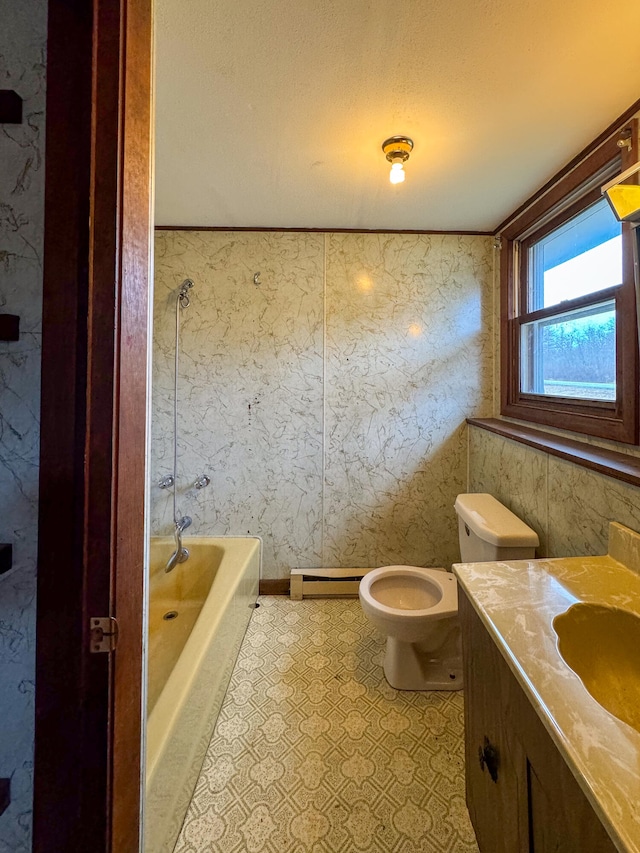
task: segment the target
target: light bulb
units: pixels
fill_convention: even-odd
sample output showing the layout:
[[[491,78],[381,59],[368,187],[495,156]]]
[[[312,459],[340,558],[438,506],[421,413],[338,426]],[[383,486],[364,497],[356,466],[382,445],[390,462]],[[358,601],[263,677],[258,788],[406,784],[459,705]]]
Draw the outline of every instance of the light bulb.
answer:
[[[403,163],[400,161],[396,161],[392,163],[390,174],[390,182],[393,184],[397,184],[405,181],[405,173],[403,169]]]

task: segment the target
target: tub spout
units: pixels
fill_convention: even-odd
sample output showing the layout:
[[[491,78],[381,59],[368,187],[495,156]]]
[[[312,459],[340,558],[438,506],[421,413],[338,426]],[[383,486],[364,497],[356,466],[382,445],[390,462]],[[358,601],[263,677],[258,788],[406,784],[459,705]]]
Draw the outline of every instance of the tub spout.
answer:
[[[189,555],[188,549],[184,548],[182,544],[182,532],[191,525],[192,520],[189,516],[185,516],[175,521],[175,528],[174,532],[176,548],[170,557],[165,568],[165,573],[172,571],[178,563],[184,562],[188,559]]]
[[[165,569],[165,573],[172,571],[178,563],[185,562],[189,556],[189,550],[180,545],[172,554],[167,563]]]

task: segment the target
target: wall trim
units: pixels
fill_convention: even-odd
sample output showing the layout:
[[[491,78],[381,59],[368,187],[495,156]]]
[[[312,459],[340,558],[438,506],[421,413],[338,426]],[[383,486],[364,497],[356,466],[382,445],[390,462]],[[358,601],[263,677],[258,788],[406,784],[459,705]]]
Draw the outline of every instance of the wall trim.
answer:
[[[623,482],[640,487],[640,459],[617,451],[610,450],[553,434],[540,431],[495,418],[484,419],[468,418],[467,424],[491,432],[570,462],[580,467],[589,469]]]
[[[494,231],[462,230],[432,230],[410,229],[374,229],[328,228],[280,227],[219,226],[177,225],[155,225],[154,231],[210,231],[233,232],[318,233],[324,234],[330,233],[382,234],[446,235],[461,236],[494,236]]]
[[[290,578],[282,578],[280,579],[260,579],[259,586],[259,595],[284,595],[288,596],[290,592]]]
[[[496,227],[492,233],[498,235],[518,218],[536,202],[554,188],[558,182],[569,174],[575,169],[590,155],[609,140],[612,136],[619,132],[622,125],[630,121],[640,110],[640,98],[617,118],[599,135],[554,175],[551,179],[535,192],[522,204],[511,213]]]

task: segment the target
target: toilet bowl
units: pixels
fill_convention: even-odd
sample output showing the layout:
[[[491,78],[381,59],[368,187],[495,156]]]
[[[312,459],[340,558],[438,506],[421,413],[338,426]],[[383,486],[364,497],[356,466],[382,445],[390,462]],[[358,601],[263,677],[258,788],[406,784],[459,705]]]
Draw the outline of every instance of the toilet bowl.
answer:
[[[388,566],[367,572],[360,583],[359,596],[363,610],[374,625],[388,637],[383,671],[391,687],[404,690],[456,690],[462,687],[462,664],[460,634],[457,612],[457,579],[443,569],[424,568],[409,566]],[[535,549],[539,543],[537,534],[490,494],[459,494],[454,505],[458,520],[460,552],[463,562],[475,562],[528,559],[535,557]]]
[[[404,690],[456,690],[462,686],[460,635],[457,614],[457,582],[455,577],[442,569],[428,569],[410,566],[388,566],[373,570],[364,576],[359,587],[360,602],[364,612],[375,626],[388,637],[383,668],[386,679],[393,688]]]

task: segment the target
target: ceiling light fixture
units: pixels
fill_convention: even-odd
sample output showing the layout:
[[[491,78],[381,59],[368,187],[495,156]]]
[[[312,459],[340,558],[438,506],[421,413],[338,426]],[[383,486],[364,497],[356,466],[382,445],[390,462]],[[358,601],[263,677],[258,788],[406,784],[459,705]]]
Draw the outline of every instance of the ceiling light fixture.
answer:
[[[408,159],[413,147],[413,141],[409,138],[405,136],[394,136],[389,138],[382,143],[382,149],[386,156],[387,160],[391,163],[390,182],[394,184],[400,183],[405,180],[404,164]]]
[[[638,162],[602,187],[602,193],[607,199],[616,218],[620,221],[640,224],[640,186],[637,182],[640,171],[640,162]]]

